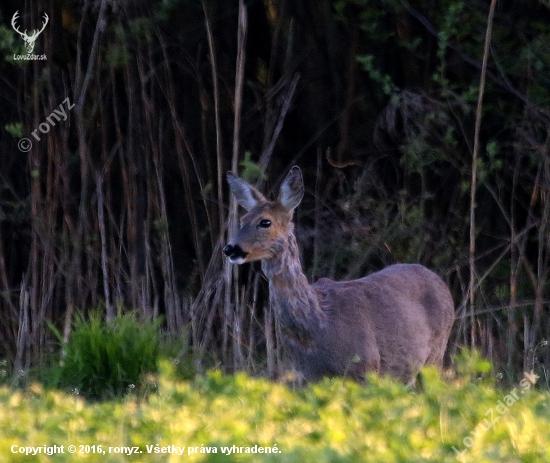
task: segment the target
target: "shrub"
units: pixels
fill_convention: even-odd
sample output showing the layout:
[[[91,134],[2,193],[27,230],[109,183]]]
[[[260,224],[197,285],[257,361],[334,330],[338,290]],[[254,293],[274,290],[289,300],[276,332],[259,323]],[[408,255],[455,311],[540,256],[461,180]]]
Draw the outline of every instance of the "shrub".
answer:
[[[68,389],[92,399],[114,397],[120,396],[133,389],[143,389],[147,374],[156,373],[159,353],[159,338],[158,329],[160,320],[150,323],[142,323],[132,313],[120,316],[110,322],[105,322],[99,314],[91,315],[87,321],[82,315],[77,318],[69,343],[63,343],[64,356],[60,365],[53,374],[54,382],[57,387]]]

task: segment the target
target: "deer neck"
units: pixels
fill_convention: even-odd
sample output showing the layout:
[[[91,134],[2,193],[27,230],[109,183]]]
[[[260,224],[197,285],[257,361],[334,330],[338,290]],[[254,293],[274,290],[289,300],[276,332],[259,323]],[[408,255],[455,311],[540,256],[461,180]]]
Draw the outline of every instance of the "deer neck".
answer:
[[[287,238],[276,244],[278,250],[276,257],[262,262],[262,269],[269,281],[270,301],[277,317],[280,322],[283,334],[301,340],[309,339],[326,323],[326,315],[320,307],[317,294],[309,284],[300,264],[298,245],[292,229],[290,229]]]

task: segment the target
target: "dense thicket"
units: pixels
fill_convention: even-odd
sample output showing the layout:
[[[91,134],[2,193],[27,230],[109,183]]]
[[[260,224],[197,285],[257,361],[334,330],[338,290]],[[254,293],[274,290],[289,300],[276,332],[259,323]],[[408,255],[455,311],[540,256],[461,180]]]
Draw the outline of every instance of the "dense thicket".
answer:
[[[230,201],[223,173],[232,168],[267,191],[274,189],[293,163],[303,167],[308,192],[297,214],[297,228],[307,277],[354,278],[395,262],[420,262],[437,271],[451,285],[458,312],[450,350],[463,346],[481,348],[510,379],[524,369],[545,373],[550,366],[550,353],[544,341],[549,336],[548,275],[550,271],[550,129],[550,5],[547,0],[497,1],[482,112],[476,188],[471,185],[474,127],[489,1],[323,0],[130,1],[38,1],[24,4],[9,0],[0,6],[1,97],[0,132],[0,354],[17,372],[39,363],[56,345],[46,321],[54,323],[68,340],[76,313],[101,310],[109,320],[121,312],[135,310],[148,320],[165,315],[164,329],[172,337],[184,340],[182,352],[214,356],[227,370],[244,369],[276,376],[281,369],[276,322],[266,303],[266,285],[259,272],[249,266],[236,270],[222,260],[220,248],[235,223],[236,208]],[[19,9],[21,30],[39,28],[45,11],[50,21],[36,42],[35,53],[48,56],[42,61],[15,61],[12,55],[24,53],[23,41],[9,24]],[[469,264],[470,194],[475,194],[475,259]],[[67,120],[47,119],[68,98]],[[44,123],[51,125],[38,141],[31,133]],[[33,142],[29,152],[17,149],[22,136]]]

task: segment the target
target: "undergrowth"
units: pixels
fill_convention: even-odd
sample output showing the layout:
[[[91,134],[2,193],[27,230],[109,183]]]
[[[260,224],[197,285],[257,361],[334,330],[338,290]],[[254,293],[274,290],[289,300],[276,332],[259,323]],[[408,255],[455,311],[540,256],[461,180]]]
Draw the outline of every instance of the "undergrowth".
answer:
[[[516,388],[506,391],[497,389],[484,361],[475,357],[462,361],[461,372],[443,381],[433,367],[423,370],[423,392],[414,392],[400,383],[369,374],[369,385],[362,385],[340,378],[323,381],[293,390],[283,384],[250,377],[245,374],[225,375],[218,370],[211,370],[191,381],[179,380],[172,363],[161,360],[157,392],[143,400],[130,393],[122,400],[92,401],[34,384],[25,390],[0,389],[0,461],[67,461],[84,458],[88,461],[124,462],[128,461],[265,462],[476,462],[545,462],[550,460],[550,406],[548,394],[533,387],[523,388],[519,381]],[[50,455],[45,454],[54,445],[63,452]],[[32,452],[39,448],[41,453],[31,456],[23,455],[27,448]]]
[[[118,317],[107,323],[99,314],[93,314],[87,319],[78,316],[69,342],[65,343],[59,333],[52,327],[62,346],[61,360],[45,374],[49,386],[64,389],[91,399],[103,399],[119,397],[134,389],[141,390],[149,387],[148,375],[157,373],[160,344],[159,326],[162,320],[158,319],[149,323],[142,323],[132,312]]]

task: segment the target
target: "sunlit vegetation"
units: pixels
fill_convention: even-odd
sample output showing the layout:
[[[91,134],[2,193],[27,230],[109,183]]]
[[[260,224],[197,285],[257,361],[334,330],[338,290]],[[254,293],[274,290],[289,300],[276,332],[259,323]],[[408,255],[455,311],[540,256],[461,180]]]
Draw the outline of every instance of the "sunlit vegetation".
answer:
[[[122,399],[99,402],[86,400],[78,394],[46,389],[36,382],[22,391],[0,387],[0,454],[3,461],[184,461],[362,462],[471,462],[482,463],[512,461],[545,462],[550,458],[550,403],[548,394],[530,383],[518,384],[510,390],[495,388],[488,363],[475,356],[463,356],[457,359],[459,373],[441,380],[433,369],[423,370],[422,386],[415,391],[391,380],[369,376],[368,386],[341,379],[327,380],[298,389],[243,374],[225,375],[213,369],[191,381],[180,380],[171,361],[162,361],[159,374],[148,377],[157,391],[144,394],[132,391]],[[12,453],[26,447],[54,446],[63,446],[64,454],[27,456]],[[76,446],[76,453],[86,453],[77,458],[68,451],[70,445]]]

